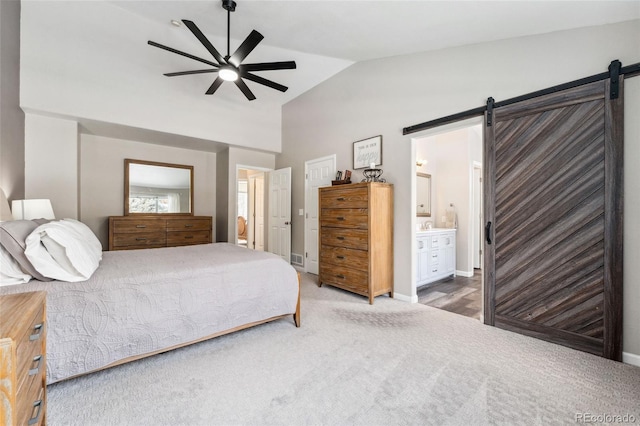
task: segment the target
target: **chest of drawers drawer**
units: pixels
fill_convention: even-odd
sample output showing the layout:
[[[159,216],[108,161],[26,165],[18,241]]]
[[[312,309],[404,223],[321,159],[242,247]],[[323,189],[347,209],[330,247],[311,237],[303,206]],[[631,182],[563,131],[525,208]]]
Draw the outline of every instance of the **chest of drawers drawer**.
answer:
[[[343,209],[323,209],[321,213],[321,226],[347,228],[364,229],[368,229],[368,213],[367,209],[356,209],[347,208]]]
[[[348,248],[368,251],[368,234],[367,230],[334,228],[322,227],[321,231],[322,245]]]
[[[324,283],[337,286],[356,293],[363,294],[367,294],[368,286],[368,272],[354,269],[347,267],[324,264],[322,264],[320,270]]]
[[[351,187],[347,188],[336,188],[329,192],[322,192],[320,195],[320,205],[324,208],[355,208],[357,209],[362,208],[366,209],[368,206],[368,191],[366,187]]]
[[[367,251],[346,248],[342,247],[322,246],[320,255],[321,259],[321,262],[330,265],[343,266],[358,270],[368,271],[369,261],[369,256]]]

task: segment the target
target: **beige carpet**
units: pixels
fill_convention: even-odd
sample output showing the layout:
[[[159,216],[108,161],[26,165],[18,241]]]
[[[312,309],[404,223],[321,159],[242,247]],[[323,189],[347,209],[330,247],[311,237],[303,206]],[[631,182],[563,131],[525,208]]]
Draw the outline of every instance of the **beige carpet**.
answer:
[[[259,425],[263,424],[392,425],[576,424],[577,416],[631,416],[640,424],[640,368],[602,359],[588,354],[483,325],[479,321],[418,304],[410,304],[379,296],[371,307],[365,298],[330,287],[317,288],[314,276],[303,274],[302,301],[302,328],[296,330],[291,319],[282,320],[48,387],[48,425]],[[589,417],[593,419],[616,421],[613,417]]]

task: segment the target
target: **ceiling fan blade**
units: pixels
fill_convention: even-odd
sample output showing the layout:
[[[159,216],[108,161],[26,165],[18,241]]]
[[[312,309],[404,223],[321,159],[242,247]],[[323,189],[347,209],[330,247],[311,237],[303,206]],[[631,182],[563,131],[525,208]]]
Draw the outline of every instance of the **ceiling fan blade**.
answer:
[[[258,63],[250,64],[245,64],[239,66],[240,71],[260,71],[275,70],[292,69],[296,69],[296,65],[295,61],[287,61],[283,62]]]
[[[218,62],[218,63],[222,64],[226,63],[222,56],[209,41],[196,25],[196,24],[189,20],[182,20],[182,21],[203,45],[213,56]]]
[[[266,86],[285,93],[288,89],[288,87],[282,85],[269,80],[247,72],[241,74],[242,77],[255,82]]]
[[[185,71],[181,72],[165,73],[164,75],[168,77],[197,74],[208,73],[218,72],[218,69],[204,69],[206,70],[201,70]]]
[[[195,56],[175,49],[155,42],[149,40],[148,43],[149,45],[163,49],[173,53],[201,62],[212,66],[217,68],[221,66],[215,63]]]
[[[240,89],[247,98],[249,101],[254,100],[257,98],[255,96],[246,84],[241,78],[238,78],[235,82],[236,86]]]
[[[224,80],[222,79],[218,76],[214,81],[207,91],[206,94],[206,95],[210,95],[214,94],[219,87],[220,87]]]
[[[243,42],[229,59],[229,62],[237,67],[242,61],[257,46],[264,37],[260,33],[253,29],[249,35]]]

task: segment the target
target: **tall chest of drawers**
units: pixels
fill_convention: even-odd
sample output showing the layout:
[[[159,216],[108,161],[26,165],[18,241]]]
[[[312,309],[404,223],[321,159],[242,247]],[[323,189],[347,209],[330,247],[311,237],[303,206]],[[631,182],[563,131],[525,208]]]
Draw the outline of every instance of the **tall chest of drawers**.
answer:
[[[46,292],[30,292],[0,297],[0,425],[45,425],[46,402]]]
[[[177,216],[173,217],[155,216],[111,216],[109,220],[109,250],[122,250],[146,248],[172,247],[177,246],[212,243],[212,216]]]
[[[327,284],[368,297],[371,305],[377,295],[388,293],[391,297],[393,293],[393,184],[376,183],[361,183],[319,188],[319,210],[320,228],[319,245],[320,249],[319,264],[319,285]]]

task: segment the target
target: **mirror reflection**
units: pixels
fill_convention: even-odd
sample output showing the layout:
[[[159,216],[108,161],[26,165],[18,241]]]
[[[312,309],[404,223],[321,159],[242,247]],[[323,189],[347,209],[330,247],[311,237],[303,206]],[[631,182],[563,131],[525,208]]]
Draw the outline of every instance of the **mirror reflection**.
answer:
[[[192,214],[193,192],[193,166],[179,165],[126,159],[125,164],[125,215],[132,214]]]
[[[417,216],[422,217],[431,217],[431,175],[423,173],[417,173],[416,182]]]

